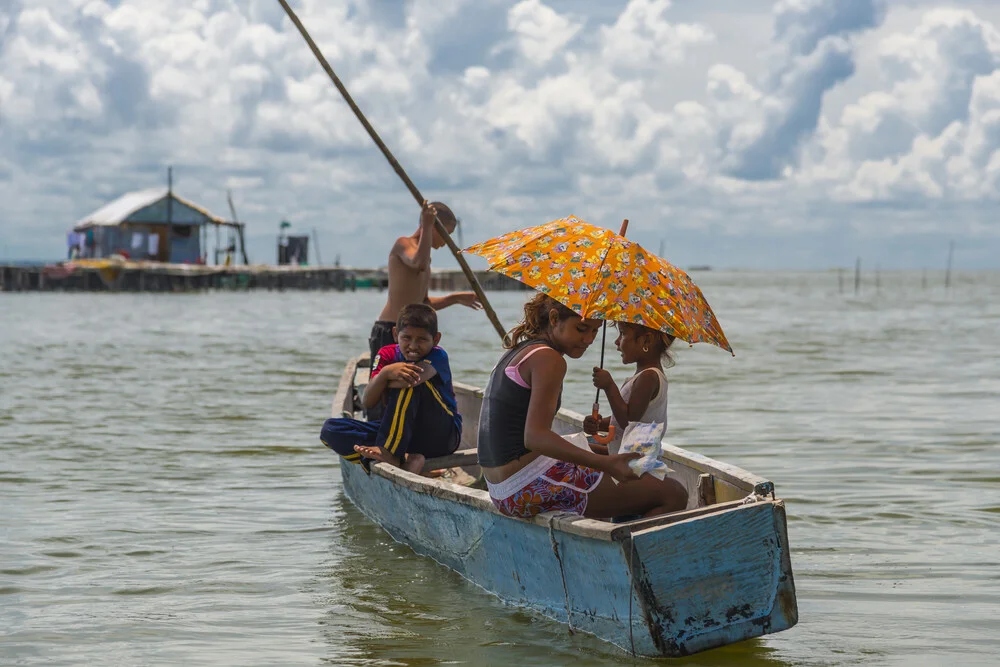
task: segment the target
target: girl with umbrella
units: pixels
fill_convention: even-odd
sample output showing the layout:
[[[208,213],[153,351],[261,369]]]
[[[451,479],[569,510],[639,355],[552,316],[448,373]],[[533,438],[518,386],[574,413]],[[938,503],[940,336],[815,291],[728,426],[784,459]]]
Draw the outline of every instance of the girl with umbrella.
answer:
[[[683,272],[625,238],[627,219],[618,234],[570,216],[543,225],[518,230],[465,249],[490,261],[490,268],[529,285],[540,292],[524,306],[524,319],[505,339],[506,350],[492,373],[482,403],[478,444],[480,461],[493,503],[506,515],[528,517],[544,511],[560,510],[597,518],[634,514],[650,516],[685,509],[687,492],[678,481],[645,474],[637,478],[628,463],[639,454],[602,455],[576,446],[552,431],[567,366],[565,357],[580,358],[592,343],[605,321],[625,321],[668,333],[691,343],[707,341],[731,352],[731,347],[701,292]]]
[[[681,510],[687,506],[687,492],[678,481],[668,478],[661,480],[647,474],[637,477],[628,464],[638,453],[603,455],[578,447],[554,432],[551,427],[561,402],[562,383],[567,369],[566,357],[580,358],[594,341],[603,323],[595,319],[586,319],[544,294],[538,294],[525,304],[523,321],[511,331],[505,343],[506,350],[491,375],[485,391],[479,425],[479,458],[493,503],[503,514],[527,518],[544,511],[565,511],[599,519],[631,514],[650,516]]]

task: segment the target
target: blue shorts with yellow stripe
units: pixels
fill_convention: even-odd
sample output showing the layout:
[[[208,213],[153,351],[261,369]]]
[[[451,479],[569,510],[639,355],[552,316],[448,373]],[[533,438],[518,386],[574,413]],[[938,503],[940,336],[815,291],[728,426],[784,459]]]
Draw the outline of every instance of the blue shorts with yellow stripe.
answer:
[[[457,450],[461,437],[461,418],[450,409],[433,383],[425,382],[415,387],[388,390],[384,393],[387,399],[381,420],[367,422],[348,418],[330,418],[324,424],[320,437],[323,443],[349,461],[359,463],[363,457],[353,449],[355,445],[378,446],[393,456],[402,459],[408,453],[422,454],[428,458],[448,455]]]

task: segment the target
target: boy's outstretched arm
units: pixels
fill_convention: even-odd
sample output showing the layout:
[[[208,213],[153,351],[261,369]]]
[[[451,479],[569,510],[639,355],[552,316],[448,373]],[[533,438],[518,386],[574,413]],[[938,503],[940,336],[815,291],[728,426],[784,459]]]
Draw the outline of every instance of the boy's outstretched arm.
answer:
[[[439,297],[432,297],[428,295],[425,299],[424,302],[436,310],[441,310],[452,305],[463,305],[478,310],[483,308],[482,304],[474,292],[458,292]]]

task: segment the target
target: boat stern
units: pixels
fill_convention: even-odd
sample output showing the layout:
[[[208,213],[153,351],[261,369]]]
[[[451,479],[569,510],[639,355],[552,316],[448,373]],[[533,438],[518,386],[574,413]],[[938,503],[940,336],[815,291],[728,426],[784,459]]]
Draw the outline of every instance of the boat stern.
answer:
[[[782,500],[759,500],[705,516],[636,531],[622,542],[625,557],[632,570],[633,586],[653,642],[661,655],[682,656],[790,628],[797,622],[798,612],[789,554],[785,508]]]

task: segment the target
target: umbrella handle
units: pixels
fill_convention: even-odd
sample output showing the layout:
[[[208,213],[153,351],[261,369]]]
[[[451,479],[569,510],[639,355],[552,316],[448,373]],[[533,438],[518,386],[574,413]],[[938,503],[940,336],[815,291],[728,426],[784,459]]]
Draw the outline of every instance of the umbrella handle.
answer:
[[[610,424],[607,435],[603,436],[597,433],[591,436],[596,443],[606,445],[613,441],[615,437],[615,432],[616,430],[614,424]],[[596,420],[599,416],[598,404],[595,403],[592,410],[592,417]]]

